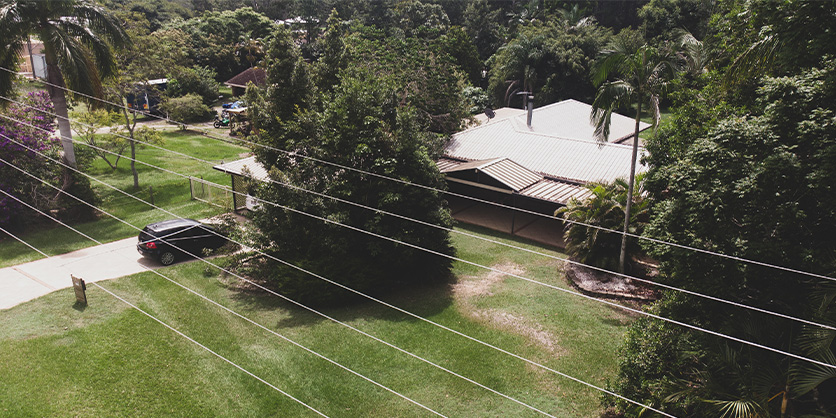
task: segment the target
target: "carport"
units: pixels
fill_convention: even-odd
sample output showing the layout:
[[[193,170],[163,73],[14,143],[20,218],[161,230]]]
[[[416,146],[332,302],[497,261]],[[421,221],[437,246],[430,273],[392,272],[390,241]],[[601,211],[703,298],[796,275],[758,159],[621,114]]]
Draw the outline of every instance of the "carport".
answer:
[[[553,215],[556,209],[566,204],[572,198],[583,200],[591,193],[581,185],[546,177],[538,173],[531,171],[507,158],[500,158],[466,162],[443,158],[437,162],[440,171],[447,176],[449,190],[455,194],[467,196],[473,199],[455,196],[447,196],[453,217],[458,221],[476,225],[533,240],[545,244],[563,248],[563,223],[559,220],[543,217],[536,214]],[[521,209],[527,212],[519,211],[514,209]]]

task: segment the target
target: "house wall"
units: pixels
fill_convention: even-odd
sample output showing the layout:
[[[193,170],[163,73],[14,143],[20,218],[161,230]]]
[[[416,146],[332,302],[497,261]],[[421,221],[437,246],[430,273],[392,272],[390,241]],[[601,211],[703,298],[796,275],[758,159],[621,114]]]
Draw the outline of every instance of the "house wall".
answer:
[[[448,182],[449,191],[466,196],[511,207],[506,208],[461,197],[445,195],[454,218],[458,222],[484,227],[489,229],[524,238],[559,248],[564,248],[563,236],[564,226],[562,221],[519,211],[510,208],[522,209],[536,213],[551,216],[561,205],[517,195],[507,194],[464,184]]]

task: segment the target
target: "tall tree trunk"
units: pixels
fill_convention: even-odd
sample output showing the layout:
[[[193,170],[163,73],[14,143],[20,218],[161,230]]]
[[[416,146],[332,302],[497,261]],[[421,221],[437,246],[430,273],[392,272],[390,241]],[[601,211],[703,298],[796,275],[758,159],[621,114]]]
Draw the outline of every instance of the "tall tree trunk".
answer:
[[[136,125],[136,111],[129,115],[126,107],[122,107],[122,112],[125,119],[125,125],[128,131],[130,139],[129,141],[131,150],[131,160],[130,164],[134,183],[134,189],[139,189],[138,174],[135,166],[136,152],[136,143],[134,137],[134,133]]]
[[[63,149],[63,153],[62,158],[66,164],[73,168],[77,167],[72,138],[72,133],[69,119],[66,99],[63,87],[65,86],[62,74],[58,67],[54,51],[47,42],[45,45],[45,55],[47,67],[47,80],[53,85],[48,85],[48,91],[54,106],[54,110],[57,116],[57,122],[59,129],[60,139]]]
[[[619,272],[625,274],[626,253],[627,243],[627,236],[631,214],[635,176],[640,127],[640,119],[642,107],[642,102],[643,98],[640,91],[638,94],[638,101],[637,112],[635,120],[635,130],[634,132],[631,165],[630,174],[628,185],[627,198],[625,213],[624,227],[623,231],[619,261]]]

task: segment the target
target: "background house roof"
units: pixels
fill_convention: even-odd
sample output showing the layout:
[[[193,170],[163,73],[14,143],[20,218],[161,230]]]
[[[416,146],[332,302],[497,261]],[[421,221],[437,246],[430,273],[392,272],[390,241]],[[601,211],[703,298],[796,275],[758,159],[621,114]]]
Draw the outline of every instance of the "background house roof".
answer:
[[[266,70],[256,67],[252,67],[242,72],[225,82],[224,84],[233,87],[246,88],[248,82],[252,82],[257,86],[262,87],[265,85],[266,75]]]
[[[534,133],[544,134],[564,138],[590,141],[595,143],[594,133],[595,129],[590,120],[592,106],[588,104],[572,99],[568,99],[563,101],[544,106],[533,110],[531,127],[527,127],[527,113],[524,109],[502,108],[494,110],[496,116],[492,119],[488,119],[486,115],[480,114],[474,117],[482,124],[492,124],[502,122],[510,119],[518,129]],[[608,143],[618,143],[632,138],[635,127],[635,119],[614,112],[612,115]],[[644,130],[650,127],[648,123],[640,122],[640,130]]]

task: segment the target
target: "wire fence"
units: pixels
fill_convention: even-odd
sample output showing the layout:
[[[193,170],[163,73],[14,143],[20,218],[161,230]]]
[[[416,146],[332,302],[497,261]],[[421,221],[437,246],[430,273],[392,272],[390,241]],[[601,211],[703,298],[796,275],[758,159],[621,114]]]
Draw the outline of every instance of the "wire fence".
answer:
[[[233,203],[232,192],[225,186],[215,183],[207,181],[201,178],[189,177],[189,182],[191,199],[198,200],[217,207],[227,210],[232,210]]]

